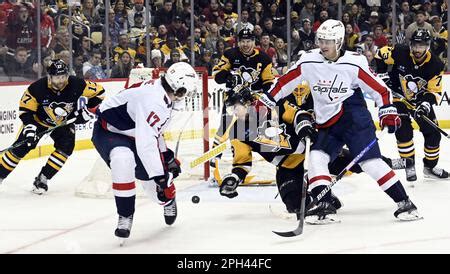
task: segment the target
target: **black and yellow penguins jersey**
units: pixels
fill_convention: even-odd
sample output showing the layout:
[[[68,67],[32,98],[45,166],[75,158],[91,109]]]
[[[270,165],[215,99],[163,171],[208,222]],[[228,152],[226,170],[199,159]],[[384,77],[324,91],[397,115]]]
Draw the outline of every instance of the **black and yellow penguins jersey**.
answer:
[[[73,76],[69,76],[67,84],[62,90],[56,91],[52,89],[47,77],[42,78],[31,84],[24,93],[21,99],[19,108],[20,112],[20,117],[24,124],[36,123],[46,127],[51,127],[59,125],[67,120],[77,109],[77,103],[79,98],[83,96],[88,98],[87,108],[92,108],[100,104],[103,99],[105,91],[100,84],[84,80]]]
[[[298,106],[298,97],[292,94],[278,103],[277,123],[267,119],[259,123],[257,128],[252,130],[251,126],[246,130],[250,130],[248,138],[244,140],[239,138],[231,140],[233,148],[233,166],[242,168],[248,171],[252,160],[252,151],[258,153],[267,161],[277,166],[281,166],[290,169],[297,167],[304,159],[303,151],[305,146],[295,132],[295,118],[298,114],[312,111],[312,98],[308,96],[301,106]]]
[[[248,56],[242,54],[238,47],[235,47],[225,51],[218,64],[213,69],[213,75],[216,82],[220,84],[225,83],[231,72],[239,74],[243,80],[249,83],[252,90],[258,91],[259,90],[268,91],[274,80],[274,76],[272,72],[272,59],[265,53],[255,49],[252,55]]]
[[[377,73],[385,73],[388,69],[388,65],[392,65],[392,69],[389,73],[390,82],[389,85],[393,91],[401,94],[407,98],[412,104],[422,100],[425,95],[432,104],[437,104],[442,88],[442,77],[444,69],[444,65],[438,57],[427,51],[425,60],[420,64],[415,62],[408,46],[398,45],[393,48],[387,46],[379,49],[375,56],[377,63]]]

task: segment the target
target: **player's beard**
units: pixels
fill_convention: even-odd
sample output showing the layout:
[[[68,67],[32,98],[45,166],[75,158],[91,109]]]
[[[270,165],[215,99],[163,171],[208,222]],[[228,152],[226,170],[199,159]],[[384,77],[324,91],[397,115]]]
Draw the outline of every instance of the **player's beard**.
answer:
[[[426,52],[427,51],[420,52],[422,51],[412,51],[412,53],[413,55],[416,60],[420,60],[425,56]]]

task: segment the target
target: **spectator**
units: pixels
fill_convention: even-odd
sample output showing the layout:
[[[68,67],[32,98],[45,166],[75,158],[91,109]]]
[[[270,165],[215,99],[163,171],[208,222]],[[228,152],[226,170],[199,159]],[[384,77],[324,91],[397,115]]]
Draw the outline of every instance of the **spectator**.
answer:
[[[163,8],[157,10],[155,16],[154,22],[154,26],[159,27],[160,25],[164,25],[168,26],[172,23],[173,19],[175,16],[176,11],[173,7],[173,5],[172,0],[164,0],[164,3]]]
[[[374,39],[373,35],[369,35],[371,34],[367,35],[366,36],[363,43],[360,45],[361,51],[362,54],[367,51],[371,51],[375,56],[375,54],[378,49],[378,48],[374,43]]]
[[[114,46],[118,44],[119,37],[120,31],[120,26],[115,20],[115,13],[113,9],[110,9],[108,14],[109,18],[108,17],[109,27],[109,35],[111,38],[112,45]],[[104,26],[102,32],[104,38],[106,35],[106,26]]]
[[[75,74],[76,77],[83,78],[83,65],[84,59],[82,54],[80,53],[76,53],[73,57],[73,70]]]
[[[401,6],[401,11],[399,15],[398,13],[398,18],[400,22],[400,26],[401,30],[406,30],[406,29],[410,24],[414,22],[414,20],[415,14],[411,11],[410,10],[409,1],[402,1]]]
[[[42,49],[44,52],[53,45],[53,38],[55,35],[55,27],[54,22],[52,17],[47,14],[47,10],[46,6],[44,2],[42,2],[41,5],[41,17],[40,21],[41,27],[40,31],[41,39],[41,45]]]
[[[57,54],[62,51],[65,50],[71,51],[70,50],[70,35],[68,29],[64,27],[59,27],[56,34],[56,44],[54,48],[55,53]]]
[[[250,13],[249,13],[248,9],[243,9],[241,12],[241,25],[240,29],[246,28],[251,30],[252,31],[254,30],[254,26],[253,24],[249,22],[249,17]],[[236,22],[233,27],[234,29],[234,33],[237,33],[238,26],[238,22]]]
[[[264,9],[262,3],[258,1],[259,2],[255,2],[254,7],[255,5],[255,9],[251,17],[251,18],[250,22],[254,25],[262,25],[263,23]]]
[[[119,36],[119,43],[114,49],[114,61],[117,62],[119,58],[119,56],[122,52],[127,51],[131,56],[134,59],[136,55],[136,50],[132,49],[134,48],[129,47],[129,39],[127,34],[125,33],[124,33]]]
[[[409,25],[406,30],[406,43],[409,44],[409,41],[413,33],[418,29],[425,29],[429,31],[432,37],[436,37],[436,34],[432,27],[429,23],[425,21],[426,19],[426,15],[424,11],[419,9],[416,13],[416,21]]]
[[[357,24],[350,15],[350,13],[346,12],[342,14],[342,21],[345,27],[347,24],[351,24],[353,31],[353,33],[358,34],[360,33],[360,30]]]
[[[203,14],[205,18],[205,23],[206,21],[208,25],[214,23],[218,25],[223,25],[224,23],[224,14],[219,5],[218,0],[211,0],[209,7],[203,10]]]
[[[224,24],[220,29],[220,36],[226,40],[228,41],[229,40],[233,39],[235,33],[234,31],[233,24],[233,20],[231,17],[227,17]]]
[[[374,58],[374,53],[371,51],[369,50],[364,52],[364,56],[365,56],[368,62],[370,70],[371,68],[372,70],[373,71],[377,71],[376,64],[376,60]]]
[[[114,7],[115,17],[115,22],[118,23],[119,26],[121,30],[128,31],[129,27],[128,20],[128,11],[123,0],[116,0]]]
[[[375,26],[374,31],[374,44],[379,48],[380,48],[387,45],[388,42],[387,39],[383,33],[383,26],[380,24],[379,24]]]
[[[259,46],[259,50],[263,51],[264,52],[271,58],[273,67],[275,67],[276,63],[276,52],[275,48],[271,46],[271,42],[270,37],[268,33],[263,33],[261,37],[260,45]]]
[[[119,55],[119,59],[115,66],[112,69],[111,74],[111,78],[128,78],[131,70],[133,67],[133,59],[131,55],[126,50]]]
[[[134,12],[133,26],[130,28],[129,35],[131,42],[134,46],[139,44],[139,38],[144,36],[145,34],[144,18],[142,13],[140,12],[136,12],[135,14]]]
[[[23,47],[29,51],[36,46],[35,35],[36,37],[36,29],[35,25],[31,19],[29,15],[29,11],[26,5],[22,4],[16,7],[13,12],[9,14],[6,35],[6,44],[9,48],[13,50],[19,47]]]
[[[98,9],[95,9],[94,4],[94,0],[84,0],[82,4],[82,13],[91,26],[93,25],[100,24],[102,23],[100,15]]]
[[[233,4],[231,1],[227,0],[224,5],[223,14],[224,15],[223,19],[225,20],[228,18],[232,18],[233,22],[233,23],[237,21],[238,17],[238,14],[233,11]],[[222,25],[221,23],[220,25]]]
[[[135,19],[136,19],[135,15],[139,13],[140,14],[142,15],[143,21],[144,22],[145,20],[146,8],[144,5],[144,0],[134,0],[134,4],[133,8],[129,11],[128,12],[128,25],[131,27],[135,26]],[[149,17],[149,22],[151,22],[151,13],[150,11],[147,13]]]
[[[267,15],[267,17],[271,18],[274,25],[275,26],[281,28],[285,27],[286,25],[286,20],[285,11],[284,14],[280,11],[279,6],[277,3],[278,2],[273,2],[270,6],[269,12]]]
[[[312,30],[315,32],[316,32],[320,25],[325,21],[329,19],[328,12],[327,10],[321,10],[319,14],[319,19],[314,22]]]
[[[278,74],[283,74],[286,72],[288,63],[288,55],[284,41],[280,38],[277,38],[275,42],[276,58],[276,68],[278,72]]]
[[[353,51],[356,49],[356,44],[358,43],[359,37],[354,31],[351,23],[347,23],[345,26],[345,49]]]
[[[273,21],[272,19],[267,17],[267,18],[264,19],[264,26],[263,30],[269,34],[271,41],[273,41],[277,38],[282,38],[283,40],[287,39],[285,37],[285,33],[281,28],[274,26]]]
[[[39,70],[39,66],[36,62],[33,65],[29,59],[28,53],[26,48],[22,47],[18,47],[15,51],[14,57],[7,56],[6,64],[4,67],[4,71],[7,76],[14,77],[19,77],[31,80],[37,78],[37,73]]]
[[[222,38],[219,33],[217,24],[213,23],[211,23],[209,28],[209,32],[205,40],[205,49],[211,51],[211,52],[215,52],[216,50],[216,44],[218,40]]]
[[[315,33],[312,31],[311,22],[309,19],[304,19],[302,23],[303,27],[299,30],[299,35],[300,41],[297,47],[292,54],[297,55],[299,51],[303,50],[306,51],[314,48],[315,46]]]
[[[162,66],[162,54],[160,50],[154,49],[151,52],[151,62],[150,67],[153,68],[161,68]]]
[[[106,73],[103,69],[101,65],[101,61],[102,57],[100,51],[94,50],[91,57],[87,63],[86,61],[83,65],[83,71],[84,79],[94,80],[107,78],[107,74]]]
[[[182,18],[179,16],[175,16],[173,23],[169,26],[168,31],[168,35],[170,35],[176,37],[181,44],[184,44],[188,35],[188,30],[182,23]]]
[[[170,58],[164,63],[164,67],[168,68],[169,67],[173,64],[181,61],[181,57],[179,51],[175,49],[170,51]]]
[[[188,59],[186,55],[184,53],[178,42],[175,37],[171,36],[169,36],[165,44],[161,47],[161,51],[164,55],[163,58],[164,56],[163,62],[164,64],[169,60],[171,52],[175,50],[176,51],[179,53],[181,60],[186,60]]]
[[[212,53],[211,52],[206,50],[206,52],[205,50],[201,56],[201,58],[197,64],[200,67],[204,67],[207,69],[208,73],[208,75],[212,75],[213,63],[211,59],[212,55]]]
[[[315,22],[314,9],[313,10],[314,6],[313,0],[305,0],[304,2],[305,6],[303,8],[300,13],[300,19],[303,23],[303,20],[308,19],[311,21],[309,22]]]

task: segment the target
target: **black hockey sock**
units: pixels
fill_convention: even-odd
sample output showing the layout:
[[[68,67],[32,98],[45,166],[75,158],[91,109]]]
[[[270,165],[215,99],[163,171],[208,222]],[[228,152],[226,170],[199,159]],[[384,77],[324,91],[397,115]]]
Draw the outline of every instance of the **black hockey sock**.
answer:
[[[21,159],[18,157],[14,155],[9,151],[8,151],[3,154],[2,158],[0,158],[0,178],[6,178],[15,168]]]
[[[135,211],[135,200],[136,196],[134,195],[130,197],[121,197],[115,196],[116,205],[117,209],[117,212],[120,216],[127,217],[131,216]]]
[[[397,203],[404,200],[408,198],[408,197],[404,188],[400,181],[398,181],[385,191],[386,195],[387,194]]]
[[[42,169],[41,172],[47,179],[51,179],[62,167],[67,160],[68,156],[64,153],[60,151],[54,151],[50,156],[46,164]]]

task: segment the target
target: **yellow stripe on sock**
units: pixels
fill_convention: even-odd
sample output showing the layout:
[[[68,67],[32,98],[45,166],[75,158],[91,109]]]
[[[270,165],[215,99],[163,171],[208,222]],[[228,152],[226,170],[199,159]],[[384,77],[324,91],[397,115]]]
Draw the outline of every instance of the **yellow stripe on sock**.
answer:
[[[397,143],[397,145],[399,148],[403,148],[411,146],[414,144],[412,140],[411,141],[404,143]]]
[[[49,160],[47,163],[48,164],[52,167],[58,171],[62,168],[58,166]]]
[[[10,171],[13,171],[14,168],[10,167],[8,164],[3,161],[3,158],[0,158],[0,164],[6,169]]]
[[[429,157],[425,156],[425,159],[429,160],[432,161],[430,160],[435,160],[439,159],[439,155],[438,155],[434,157]]]
[[[408,153],[399,153],[400,155],[400,157],[405,158],[409,158],[415,155],[415,151]]]
[[[12,153],[8,151],[4,154],[8,157],[8,159],[17,164],[19,163],[20,159],[19,159],[12,154]]]
[[[52,155],[57,157],[59,159],[64,162],[67,160],[67,157],[66,157],[59,153],[55,151],[55,152],[52,153]]]
[[[440,147],[438,147],[434,149],[429,149],[426,147],[424,147],[424,151],[427,153],[434,153],[439,151],[440,149]]]

